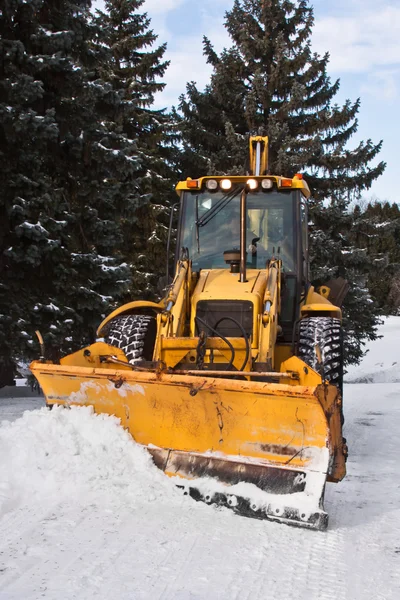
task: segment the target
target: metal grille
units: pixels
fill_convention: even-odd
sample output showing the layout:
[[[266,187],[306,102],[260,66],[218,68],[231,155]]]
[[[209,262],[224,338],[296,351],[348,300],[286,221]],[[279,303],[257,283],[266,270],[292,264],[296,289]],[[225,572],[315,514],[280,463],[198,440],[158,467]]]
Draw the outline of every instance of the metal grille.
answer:
[[[225,317],[229,317],[235,319],[243,328],[248,338],[252,337],[253,319],[253,303],[249,301],[213,300],[202,300],[197,303],[197,309],[196,316],[200,317],[205,322],[226,337],[243,337],[241,329],[233,322],[229,320],[222,320],[216,329],[217,323]],[[215,335],[209,332],[210,336]]]

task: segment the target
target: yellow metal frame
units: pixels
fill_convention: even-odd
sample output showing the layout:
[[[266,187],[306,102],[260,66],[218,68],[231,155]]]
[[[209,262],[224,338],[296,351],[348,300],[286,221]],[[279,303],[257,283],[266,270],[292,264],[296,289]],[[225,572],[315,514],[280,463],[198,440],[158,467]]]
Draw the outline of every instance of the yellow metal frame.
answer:
[[[156,303],[149,301],[134,301],[123,305],[119,307],[111,313],[103,320],[98,328],[96,333],[98,337],[101,337],[103,330],[107,323],[108,323],[117,316],[120,316],[124,314],[134,313],[135,311],[143,309],[150,309],[156,312],[156,313],[161,312],[164,308],[164,300],[160,303]]]
[[[327,316],[330,316],[335,318],[342,319],[342,312],[340,308],[335,306],[330,302],[326,296],[316,292],[314,287],[310,286],[306,297],[304,303],[301,307],[301,317],[312,316],[313,313],[322,313]]]

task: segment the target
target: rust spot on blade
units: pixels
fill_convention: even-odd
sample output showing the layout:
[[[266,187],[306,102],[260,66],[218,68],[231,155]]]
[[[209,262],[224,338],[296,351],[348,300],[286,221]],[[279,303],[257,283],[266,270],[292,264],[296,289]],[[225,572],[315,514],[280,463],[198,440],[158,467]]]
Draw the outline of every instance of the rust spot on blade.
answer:
[[[263,452],[269,454],[283,455],[288,456],[292,456],[298,453],[299,449],[294,447],[288,446],[284,446],[273,444],[254,444],[255,447],[260,449]]]

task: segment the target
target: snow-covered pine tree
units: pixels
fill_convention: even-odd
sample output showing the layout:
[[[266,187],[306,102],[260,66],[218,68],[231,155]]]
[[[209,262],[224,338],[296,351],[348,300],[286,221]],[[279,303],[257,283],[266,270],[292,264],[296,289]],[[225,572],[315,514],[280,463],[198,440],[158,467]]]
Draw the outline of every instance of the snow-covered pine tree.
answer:
[[[55,305],[42,290],[42,286],[48,286],[53,276],[53,270],[62,262],[66,223],[66,204],[54,189],[48,155],[57,145],[59,132],[54,111],[50,106],[43,105],[44,90],[42,81],[36,77],[34,62],[29,46],[39,26],[35,18],[36,6],[32,3],[6,2],[0,15],[0,53],[2,57],[0,68],[0,156],[2,164],[0,175],[0,386],[13,380],[16,356],[25,354],[27,344],[32,344],[32,324],[40,325],[39,300],[46,297],[41,303],[42,313],[46,310],[50,316],[55,310]],[[43,57],[37,57],[40,65],[44,62]],[[43,268],[48,273],[43,277]]]
[[[113,182],[121,197],[132,204],[133,209],[123,217],[122,223],[124,235],[124,253],[132,268],[132,282],[129,292],[131,298],[153,296],[159,277],[165,273],[166,257],[165,251],[168,228],[169,203],[174,200],[173,183],[176,175],[173,171],[172,148],[174,137],[171,116],[164,110],[156,110],[153,106],[155,94],[165,87],[162,78],[169,63],[162,59],[167,45],[154,46],[158,38],[150,28],[150,19],[140,10],[145,0],[105,0],[104,11],[97,11],[96,24],[98,28],[98,49],[103,51],[102,78],[110,83],[119,100],[118,112],[107,125],[115,136],[123,132],[134,149],[140,163],[134,177]]]
[[[92,44],[94,29],[89,12],[90,2],[83,0],[50,3],[43,0],[6,0],[0,15],[0,52],[3,59],[0,68],[0,153],[2,165],[0,187],[0,345],[2,383],[9,379],[15,359],[39,354],[32,336],[36,327],[42,331],[50,355],[58,351],[69,351],[91,339],[101,316],[125,290],[130,276],[129,268],[122,261],[123,234],[117,216],[127,203],[112,190],[112,182],[118,180],[120,172],[134,173],[138,167],[138,159],[130,143],[126,152],[115,152],[111,142],[113,135],[103,121],[117,105],[119,100],[111,85],[100,78],[97,54]]]
[[[384,162],[371,166],[381,147],[381,143],[363,142],[350,151],[346,146],[357,129],[357,116],[360,106],[359,100],[340,106],[333,101],[339,89],[339,80],[332,83],[327,73],[329,55],[320,56],[311,50],[313,11],[307,0],[235,0],[232,10],[226,13],[225,25],[232,40],[232,47],[218,55],[208,39],[204,38],[204,53],[213,70],[210,82],[203,91],[198,90],[194,82],[188,83],[186,94],[180,98],[179,113],[183,150],[181,164],[183,175],[195,177],[205,172],[234,173],[244,170],[247,163],[247,137],[248,133],[267,134],[270,140],[270,173],[291,175],[301,171],[312,189],[313,200],[310,204],[310,215],[313,222],[311,253],[313,279],[316,284],[324,283],[327,276],[344,276],[352,284],[344,308],[344,324],[346,332],[345,353],[347,362],[356,362],[362,355],[361,345],[363,340],[376,338],[377,308],[372,303],[365,285],[367,264],[366,254],[352,248],[348,236],[349,229],[347,207],[351,200],[360,196],[385,169]]]
[[[383,313],[390,314],[398,314],[400,303],[399,285],[400,279],[400,209],[397,203],[392,204],[376,201],[374,203],[370,203],[363,209],[357,204],[352,211],[352,223],[351,238],[356,246],[365,248],[369,260],[370,268],[368,280],[368,286],[374,299]]]

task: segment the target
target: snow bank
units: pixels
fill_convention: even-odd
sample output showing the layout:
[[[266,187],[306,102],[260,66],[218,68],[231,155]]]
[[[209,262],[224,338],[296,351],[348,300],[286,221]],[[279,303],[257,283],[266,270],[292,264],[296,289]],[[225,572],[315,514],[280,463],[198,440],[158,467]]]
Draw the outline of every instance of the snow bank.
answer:
[[[148,453],[133,441],[130,435],[120,427],[118,419],[107,415],[95,415],[91,407],[73,407],[69,409],[55,406],[51,411],[46,408],[24,413],[23,417],[13,422],[3,421],[0,427],[0,453],[2,465],[0,483],[0,518],[11,510],[36,503],[53,505],[60,502],[77,503],[97,503],[118,505],[127,504],[134,510],[138,505],[155,500],[159,497],[181,500],[182,496],[169,479],[155,467]]]
[[[368,344],[368,352],[359,365],[353,365],[349,367],[345,379],[345,383],[396,383],[400,382],[400,359],[399,348],[400,326],[400,317],[391,316],[383,320],[378,332],[383,337],[373,342]]]

